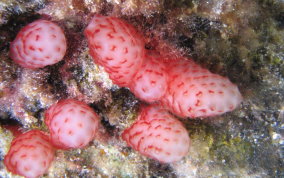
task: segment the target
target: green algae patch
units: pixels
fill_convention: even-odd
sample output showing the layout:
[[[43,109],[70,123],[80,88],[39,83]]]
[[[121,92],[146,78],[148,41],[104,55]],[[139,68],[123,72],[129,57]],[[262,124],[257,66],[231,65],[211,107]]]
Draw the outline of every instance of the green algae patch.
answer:
[[[229,138],[225,135],[218,138],[215,138],[215,140],[210,150],[210,154],[211,156],[215,161],[220,163],[224,165],[226,169],[230,169],[233,167],[239,167],[243,168],[247,166],[249,162],[248,163],[249,160],[252,156],[253,152],[253,148],[250,142],[246,141],[239,137]]]

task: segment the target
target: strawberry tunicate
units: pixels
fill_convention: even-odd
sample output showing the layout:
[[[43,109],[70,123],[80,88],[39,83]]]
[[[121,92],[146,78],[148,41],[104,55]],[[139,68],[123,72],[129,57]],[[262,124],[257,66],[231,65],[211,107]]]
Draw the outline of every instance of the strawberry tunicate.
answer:
[[[98,128],[99,118],[97,114],[86,104],[82,102],[72,99],[66,99],[54,104],[46,111],[45,116],[45,122],[49,129],[52,143],[58,148],[64,149],[79,148],[85,147],[91,140],[93,140],[95,135]]]
[[[9,151],[6,155],[4,159],[4,163],[8,170],[13,173],[30,178],[38,177],[46,173],[54,157],[54,149],[50,141],[48,136],[43,132],[39,130],[32,130],[17,136],[12,142]]]
[[[136,30],[133,26],[122,20],[118,18],[105,16],[96,15],[89,24],[85,30],[85,36],[87,37],[91,56],[97,64],[102,65],[109,74],[114,83],[122,87],[128,87],[137,71],[141,66],[145,55],[144,42],[142,37]]]
[[[127,143],[131,147],[136,150],[143,155],[156,160],[163,163],[169,163],[178,161],[182,159],[188,153],[190,144],[190,139],[186,130],[181,122],[176,119],[165,110],[160,108],[156,106],[150,106],[142,109],[138,119],[130,128],[128,128],[123,132],[122,137]]]
[[[62,60],[66,52],[66,41],[65,36],[61,28],[56,24],[52,22],[45,20],[38,20],[22,28],[15,39],[10,46],[10,57],[18,64],[23,67],[33,69],[45,67],[45,66],[54,64]]]

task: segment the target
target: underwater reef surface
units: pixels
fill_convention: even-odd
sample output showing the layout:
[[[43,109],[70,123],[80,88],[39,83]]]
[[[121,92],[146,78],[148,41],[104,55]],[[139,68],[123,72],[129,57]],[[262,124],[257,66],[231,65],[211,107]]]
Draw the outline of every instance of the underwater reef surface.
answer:
[[[62,98],[75,98],[87,103],[97,111],[102,119],[101,136],[93,141],[87,148],[68,151],[57,151],[55,160],[45,177],[200,177],[284,177],[284,35],[284,0],[147,0],[24,0],[1,0],[0,5],[0,142],[0,177],[9,178],[14,176],[6,170],[3,160],[12,139],[11,126],[16,126],[23,130],[38,128],[47,131],[43,121],[44,111],[53,103]],[[119,17],[134,25],[145,37],[147,49],[176,53],[189,57],[199,64],[213,72],[227,77],[239,87],[244,99],[242,105],[234,111],[217,117],[201,119],[180,119],[185,125],[192,141],[190,152],[182,161],[171,164],[162,164],[142,156],[127,146],[120,137],[122,131],[135,121],[141,102],[127,89],[114,85],[102,67],[95,64],[89,55],[87,41],[82,32],[94,14],[99,14]],[[43,18],[54,21],[64,29],[68,46],[67,53],[63,60],[57,64],[37,70],[23,69],[9,58],[9,44],[23,26],[39,18]]]

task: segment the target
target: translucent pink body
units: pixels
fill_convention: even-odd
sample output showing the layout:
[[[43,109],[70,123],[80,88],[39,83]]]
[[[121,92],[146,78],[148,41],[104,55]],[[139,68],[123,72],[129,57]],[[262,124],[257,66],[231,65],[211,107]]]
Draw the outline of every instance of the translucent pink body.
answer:
[[[139,116],[138,120],[129,128],[124,131],[122,135],[123,140],[125,140],[129,146],[136,150],[143,155],[156,160],[163,163],[169,163],[178,161],[182,159],[188,153],[190,145],[190,140],[187,131],[184,127],[181,122],[176,119],[165,110],[159,108],[155,106],[151,106],[143,109]]]
[[[20,31],[17,35],[16,39],[11,43],[10,48],[10,56],[15,62],[23,67],[33,69],[45,67],[45,66],[54,64],[62,60],[66,52],[66,41],[65,36],[62,30],[59,26],[52,22],[45,20],[38,20],[29,24],[20,30]]]
[[[167,78],[168,78],[165,65],[160,60],[159,62],[160,59],[155,56],[149,56],[145,57],[143,65],[140,68],[133,79],[133,81],[130,86],[130,90],[139,98],[147,102],[153,102],[161,100],[164,95],[165,95],[167,88]]]
[[[89,142],[93,140],[98,128],[99,118],[97,114],[86,104],[82,102],[72,99],[65,99],[67,100],[62,100],[54,104],[46,111],[45,116],[45,122],[49,129],[52,143],[58,148],[62,149],[81,148],[86,146]]]
[[[241,103],[242,97],[239,91],[237,86],[229,81],[229,79],[216,74],[211,73],[209,70],[203,68],[191,60],[181,60],[181,61],[170,63],[168,69],[168,75],[169,79],[168,84],[168,89],[166,94],[163,98],[161,102],[168,109],[173,113],[181,117],[188,117],[192,118],[199,117],[206,117],[219,115],[233,110]]]
[[[96,15],[89,24],[85,30],[85,35],[88,40],[89,45],[90,53],[96,63],[104,67],[109,74],[114,83],[122,87],[128,87],[137,71],[138,71],[142,64],[143,60],[145,54],[144,43],[143,39],[133,26],[118,18]]]
[[[38,177],[46,173],[54,157],[54,149],[49,140],[49,138],[46,134],[41,131],[37,130],[32,130],[16,137],[12,142],[9,151],[5,157],[4,163],[8,170],[13,173],[30,178]]]

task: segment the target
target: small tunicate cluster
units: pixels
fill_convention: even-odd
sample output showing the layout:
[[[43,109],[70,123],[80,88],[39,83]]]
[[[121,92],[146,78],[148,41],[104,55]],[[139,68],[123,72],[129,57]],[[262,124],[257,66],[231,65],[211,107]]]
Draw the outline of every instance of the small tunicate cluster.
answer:
[[[95,15],[84,32],[89,44],[90,54],[96,63],[104,67],[115,84],[121,87],[127,87],[140,99],[153,105],[142,107],[136,122],[122,132],[122,139],[131,147],[143,155],[163,163],[170,163],[178,161],[188,154],[190,143],[188,132],[181,122],[176,119],[174,115],[186,118],[206,117],[218,115],[234,110],[242,101],[242,97],[237,87],[226,78],[212,73],[198,65],[191,59],[184,58],[165,61],[159,51],[146,50],[143,36],[131,25],[119,18]],[[45,113],[45,123],[48,128],[49,134],[38,130],[32,130],[19,135],[13,140],[9,151],[4,160],[7,169],[13,173],[27,177],[39,177],[47,171],[54,157],[54,150],[60,149],[66,150],[86,147],[93,139],[98,131],[100,117],[85,103],[70,98],[61,100],[51,106]],[[10,56],[15,62],[23,67],[35,69],[54,64],[63,59],[67,48],[64,34],[61,28],[52,22],[44,20],[37,20],[22,29],[10,46]]]

